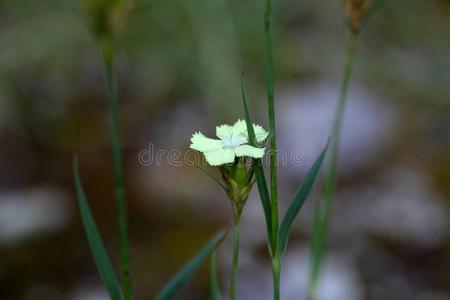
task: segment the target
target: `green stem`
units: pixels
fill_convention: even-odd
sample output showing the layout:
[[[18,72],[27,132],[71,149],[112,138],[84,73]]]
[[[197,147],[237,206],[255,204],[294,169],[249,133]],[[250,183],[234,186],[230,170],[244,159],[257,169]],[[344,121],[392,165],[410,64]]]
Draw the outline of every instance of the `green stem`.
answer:
[[[316,299],[316,291],[317,281],[315,281],[313,285],[310,284],[309,288],[308,286],[308,295],[306,296],[306,300],[312,300]]]
[[[344,116],[345,109],[349,85],[352,72],[357,40],[357,33],[351,33],[348,41],[347,54],[347,60],[344,69],[343,78],[341,84],[339,100],[333,125],[330,149],[330,158],[328,164],[328,169],[325,181],[325,207],[324,216],[325,223],[328,224],[331,210],[331,203],[335,193],[336,183],[336,177],[339,149],[339,144]],[[324,227],[327,228],[327,225]]]
[[[307,300],[314,300],[315,296],[317,282],[319,269],[321,264],[321,259],[324,248],[324,244],[322,241],[325,239],[324,234],[322,216],[322,212],[321,203],[318,201],[314,201],[313,216],[312,232],[312,236],[310,244],[310,267],[308,293]]]
[[[273,258],[272,263],[273,283],[273,299],[275,300],[279,300],[280,298],[280,281],[281,269],[281,265],[280,258],[277,256]]]
[[[323,261],[325,242],[330,221],[332,201],[335,194],[337,179],[337,168],[339,151],[339,145],[347,98],[349,85],[353,68],[354,58],[356,50],[358,35],[356,32],[351,32],[348,41],[347,52],[347,56],[340,89],[339,99],[333,122],[332,133],[330,145],[328,167],[325,179],[324,207],[318,207],[314,217],[315,219],[313,239],[314,247],[310,277],[309,292],[311,299],[314,297],[315,288],[320,274],[320,269]]]
[[[271,238],[272,242],[272,247],[271,252],[273,256],[272,260],[273,280],[274,300],[280,300],[280,274],[281,268],[280,259],[276,252],[278,241],[278,229],[279,225],[278,216],[278,202],[277,179],[276,135],[275,120],[275,115],[273,73],[273,59],[272,16],[272,0],[265,0],[264,15],[265,42],[266,48],[266,71],[268,112],[269,124],[269,145],[270,149],[269,153],[270,161],[270,172],[271,194],[271,226],[272,234]]]
[[[211,254],[210,263],[210,281],[211,299],[214,300],[220,300],[220,289],[218,277],[218,273],[216,259],[216,251],[215,251]]]
[[[233,250],[231,279],[230,294],[230,300],[236,300],[237,278],[238,269],[239,251],[239,247],[240,225],[240,213],[236,209],[234,214],[233,235]]]
[[[122,274],[122,284],[124,296],[124,300],[132,300],[130,273],[130,266],[129,249],[127,231],[127,212],[125,191],[123,163],[121,151],[121,137],[119,125],[119,115],[117,91],[117,87],[115,75],[114,56],[111,44],[103,45],[103,54],[107,78],[107,95],[110,111],[110,128],[112,152],[112,160],[115,189],[115,197],[118,209],[120,249],[120,259]]]
[[[277,179],[277,169],[276,146],[275,110],[274,101],[273,76],[273,52],[272,29],[272,4],[271,0],[265,0],[264,20],[265,26],[266,61],[267,85],[268,119],[269,117],[269,142],[270,150],[269,154],[270,160],[271,205],[272,250],[272,254],[276,252],[278,231],[278,202]]]

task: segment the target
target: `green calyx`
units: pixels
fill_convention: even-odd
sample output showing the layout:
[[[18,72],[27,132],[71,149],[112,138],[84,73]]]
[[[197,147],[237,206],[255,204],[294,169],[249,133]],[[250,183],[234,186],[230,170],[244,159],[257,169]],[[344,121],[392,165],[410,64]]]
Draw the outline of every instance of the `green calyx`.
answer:
[[[231,201],[233,206],[238,214],[240,214],[245,204],[252,187],[253,169],[253,164],[251,167],[247,167],[245,163],[241,159],[237,159],[234,163],[221,166],[220,169],[223,178],[226,184],[227,189],[226,190],[227,194]]]

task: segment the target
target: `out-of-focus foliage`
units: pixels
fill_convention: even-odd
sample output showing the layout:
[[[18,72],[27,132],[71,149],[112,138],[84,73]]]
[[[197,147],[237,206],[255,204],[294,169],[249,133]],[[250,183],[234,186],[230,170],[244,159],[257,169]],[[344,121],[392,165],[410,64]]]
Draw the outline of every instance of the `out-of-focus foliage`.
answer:
[[[428,299],[430,295],[446,299],[450,290],[448,271],[449,244],[448,239],[449,173],[450,29],[450,2],[446,0],[387,0],[363,32],[355,66],[354,80],[350,89],[349,125],[344,127],[344,159],[357,162],[343,169],[332,228],[329,270],[324,280],[334,287],[356,282],[351,287],[372,299]],[[98,47],[91,24],[74,0],[0,0],[0,299],[88,299],[88,292],[100,300],[103,293],[95,294],[95,287],[99,285],[76,209],[71,172],[72,152],[79,152],[86,193],[95,200],[91,205],[109,253],[117,246],[115,208],[111,191],[109,143],[105,109],[104,75]],[[253,122],[266,124],[264,56],[262,2],[258,0],[138,0],[118,40],[118,77],[130,206],[130,234],[133,246],[133,274],[139,299],[150,298],[185,260],[219,227],[229,220],[229,207],[220,190],[198,169],[165,164],[145,166],[138,163],[138,153],[151,142],[156,149],[187,149],[191,132],[243,117],[240,93],[241,70],[245,71]],[[274,0],[275,87],[280,147],[303,149],[305,166],[312,161],[320,149],[308,151],[314,140],[306,134],[319,128],[338,94],[333,84],[339,80],[345,51],[345,15],[340,1],[316,0]],[[263,215],[257,200],[251,194],[243,218],[243,254],[241,299],[254,299],[271,293],[260,286],[265,279],[266,264]],[[285,269],[286,297],[299,295],[300,275],[308,273],[300,256],[309,241],[306,214],[294,226]],[[283,199],[288,199],[303,175],[302,166],[280,166],[285,175],[280,181]],[[202,270],[197,279],[182,292],[182,299],[207,298],[207,270]],[[226,276],[229,241],[225,241],[223,249],[218,252],[218,269]],[[379,111],[393,112],[389,123]],[[326,125],[320,145],[327,139],[328,129]],[[347,257],[338,256],[343,252],[351,254],[350,264]],[[371,145],[363,153],[356,151],[365,145]],[[112,255],[113,266],[118,258]]]

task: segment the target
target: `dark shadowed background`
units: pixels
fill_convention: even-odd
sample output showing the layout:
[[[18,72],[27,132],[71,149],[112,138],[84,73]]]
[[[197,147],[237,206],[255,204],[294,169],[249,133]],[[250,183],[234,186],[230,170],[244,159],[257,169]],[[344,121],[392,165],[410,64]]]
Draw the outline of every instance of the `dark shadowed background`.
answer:
[[[326,268],[319,289],[318,300],[450,300],[450,0],[398,0],[388,1],[368,25],[361,38],[352,79],[341,148],[339,186],[334,209]],[[71,163],[74,152],[79,156],[83,181],[98,225],[116,267],[118,252],[117,213],[113,196],[104,73],[96,42],[73,2],[53,0],[0,0],[0,300],[107,300],[91,258],[74,195]],[[243,69],[254,120],[267,128],[264,79],[265,75],[262,10],[262,0],[146,0],[138,6],[120,40],[118,61],[120,105],[129,206],[129,220],[136,299],[151,299],[168,278],[220,228],[231,223],[231,209],[225,194],[203,172],[182,162],[192,133],[199,130],[212,137],[216,125],[243,118],[240,95],[240,74]],[[310,0],[275,0],[275,69],[279,147],[288,156],[280,166],[281,205],[284,210],[305,172],[327,140],[345,56],[345,25],[340,1]],[[265,240],[265,226],[257,192],[253,192],[244,211],[238,295],[240,300],[267,299],[271,298],[271,275]],[[284,300],[304,299],[307,280],[311,201],[321,196],[322,186],[319,182],[297,221],[284,263],[281,294]],[[207,266],[180,293],[177,299],[209,299]],[[222,290],[227,296],[231,246],[228,238],[218,253]],[[169,157],[170,150],[179,151],[179,158]]]

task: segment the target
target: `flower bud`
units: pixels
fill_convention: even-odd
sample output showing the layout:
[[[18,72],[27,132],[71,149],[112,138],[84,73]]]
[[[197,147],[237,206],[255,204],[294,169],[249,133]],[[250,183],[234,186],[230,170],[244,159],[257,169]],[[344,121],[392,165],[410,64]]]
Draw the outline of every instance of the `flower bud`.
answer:
[[[359,30],[363,20],[367,13],[372,3],[372,0],[342,0],[343,5],[347,15],[349,26],[353,33],[357,33]]]
[[[227,193],[233,205],[239,214],[242,210],[245,204],[252,187],[253,167],[248,168],[239,158],[236,162],[219,167],[227,187]]]

